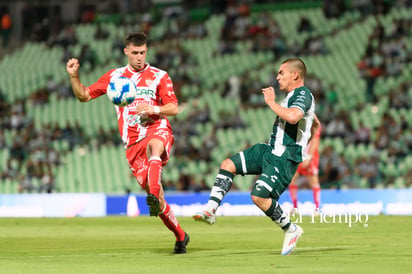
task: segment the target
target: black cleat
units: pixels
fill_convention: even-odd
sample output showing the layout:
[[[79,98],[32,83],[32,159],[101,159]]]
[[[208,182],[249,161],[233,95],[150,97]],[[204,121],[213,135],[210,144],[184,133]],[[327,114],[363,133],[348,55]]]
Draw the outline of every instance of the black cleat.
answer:
[[[151,216],[158,216],[160,210],[159,201],[157,197],[152,194],[149,194],[146,198],[146,202],[149,207],[150,215]]]
[[[183,241],[176,241],[174,250],[174,254],[185,254],[186,252],[186,247],[190,241],[190,238],[188,234],[186,232]]]

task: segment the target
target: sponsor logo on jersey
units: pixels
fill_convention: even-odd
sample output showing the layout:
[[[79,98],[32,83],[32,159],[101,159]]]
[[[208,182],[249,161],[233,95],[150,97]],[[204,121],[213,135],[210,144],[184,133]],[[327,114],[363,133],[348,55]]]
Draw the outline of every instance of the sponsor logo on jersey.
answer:
[[[305,101],[306,97],[307,96],[302,95],[298,95],[297,97],[297,101]]]
[[[136,87],[137,98],[147,98],[156,99],[156,94],[155,90],[151,89],[147,87]]]

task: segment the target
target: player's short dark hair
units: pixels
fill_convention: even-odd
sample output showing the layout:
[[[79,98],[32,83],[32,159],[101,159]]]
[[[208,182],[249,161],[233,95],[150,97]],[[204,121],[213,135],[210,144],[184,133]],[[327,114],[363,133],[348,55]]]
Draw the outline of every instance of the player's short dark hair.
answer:
[[[125,37],[124,42],[125,47],[126,47],[131,44],[135,46],[138,46],[147,45],[148,41],[147,36],[145,33],[141,32],[137,33],[133,33],[129,34]]]
[[[305,78],[307,73],[307,69],[305,63],[299,58],[288,58],[281,63],[283,64],[288,63],[290,67],[291,68],[292,68],[299,72],[300,76],[300,78],[304,79]]]

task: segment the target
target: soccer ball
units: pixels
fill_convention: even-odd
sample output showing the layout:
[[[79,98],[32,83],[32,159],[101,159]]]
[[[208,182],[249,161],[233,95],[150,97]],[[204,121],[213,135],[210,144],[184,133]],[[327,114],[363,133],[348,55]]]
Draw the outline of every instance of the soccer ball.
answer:
[[[112,77],[107,88],[107,95],[112,103],[118,106],[123,107],[131,103],[135,100],[137,92],[136,87],[133,81],[126,77]]]

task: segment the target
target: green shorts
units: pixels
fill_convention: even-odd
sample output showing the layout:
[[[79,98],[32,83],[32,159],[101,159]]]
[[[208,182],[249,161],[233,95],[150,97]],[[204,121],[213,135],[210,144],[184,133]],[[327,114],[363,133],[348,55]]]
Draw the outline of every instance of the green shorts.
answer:
[[[236,174],[246,175],[251,174],[260,175],[256,181],[252,191],[252,195],[263,198],[273,198],[277,201],[280,196],[290,184],[291,180],[297,169],[298,163],[290,160],[285,156],[277,156],[272,153],[272,149],[268,144],[261,143],[252,146],[234,155],[230,159],[234,162],[236,169]]]

